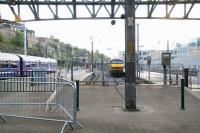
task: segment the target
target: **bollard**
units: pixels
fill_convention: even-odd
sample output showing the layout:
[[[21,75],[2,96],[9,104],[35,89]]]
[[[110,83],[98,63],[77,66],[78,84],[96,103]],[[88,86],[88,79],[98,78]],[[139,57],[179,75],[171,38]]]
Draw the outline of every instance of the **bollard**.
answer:
[[[178,86],[178,74],[176,74],[176,83]]]
[[[185,110],[184,99],[184,89],[185,85],[184,80],[186,79],[181,79],[181,110]]]
[[[171,70],[171,66],[169,66],[169,85],[172,85],[172,79]]]
[[[163,74],[164,78],[163,76],[164,81],[163,81],[165,86],[166,84],[167,86],[167,72],[166,65],[163,65],[164,74],[163,72]]]
[[[77,96],[77,100],[76,98],[77,102],[75,103],[77,103],[76,107],[77,105],[77,111],[79,111],[79,80],[76,80],[76,84]]]
[[[73,78],[73,64],[71,64],[71,81],[75,80]]]
[[[150,63],[148,66],[149,70],[148,69],[149,73],[148,71],[148,77],[149,85],[150,87]]]
[[[184,70],[184,75],[185,83],[184,83],[186,88],[187,86],[188,88],[188,68],[187,68],[185,69]]]

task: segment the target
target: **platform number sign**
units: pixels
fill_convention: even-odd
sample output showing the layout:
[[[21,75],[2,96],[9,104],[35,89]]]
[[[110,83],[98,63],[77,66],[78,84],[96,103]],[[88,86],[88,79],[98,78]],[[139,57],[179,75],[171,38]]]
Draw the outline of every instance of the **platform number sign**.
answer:
[[[171,53],[165,52],[167,53],[162,53],[162,65],[170,66],[171,64]]]

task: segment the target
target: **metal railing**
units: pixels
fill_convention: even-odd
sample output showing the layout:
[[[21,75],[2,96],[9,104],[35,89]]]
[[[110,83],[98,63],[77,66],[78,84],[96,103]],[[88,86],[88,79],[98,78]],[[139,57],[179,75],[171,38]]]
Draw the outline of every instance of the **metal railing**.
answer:
[[[140,80],[144,81],[140,83],[146,83],[152,84],[152,83],[160,85],[165,85],[163,84],[170,85],[176,85],[180,84],[180,80],[183,76],[183,66],[180,64],[174,64],[170,66],[168,66],[167,65],[166,70],[163,69],[165,68],[160,64],[153,64],[149,65],[145,64],[140,64],[139,76],[139,80]],[[164,72],[164,71],[166,71],[166,73]],[[141,82],[137,82],[139,83]]]
[[[78,63],[80,64],[75,64],[74,63],[73,68],[69,69],[70,68],[65,67],[61,69],[60,70],[61,76],[69,80],[73,79],[75,82],[75,80],[79,80],[80,81],[80,85],[88,85],[94,83],[105,84],[103,83],[107,82],[107,78],[109,74],[109,68],[108,63],[93,63],[93,72],[92,69],[92,64],[84,63]],[[74,76],[73,77],[73,78],[70,77]]]
[[[69,125],[72,129],[74,124],[78,124],[81,128],[81,125],[77,122],[76,117],[76,113],[77,109],[76,104],[76,96],[77,98],[76,89],[76,85],[75,83],[59,77],[55,75],[55,73],[51,74],[47,74],[44,70],[44,72],[39,71],[37,75],[39,75],[43,72],[42,77],[30,75],[25,77],[1,77],[0,84],[0,117],[4,122],[8,121],[6,119],[7,116],[11,117],[24,118],[43,120],[50,121],[54,121],[63,122],[64,124],[59,133],[63,133],[66,126]]]
[[[188,68],[188,88],[195,89],[200,89],[200,66],[196,66],[198,67],[192,67]]]

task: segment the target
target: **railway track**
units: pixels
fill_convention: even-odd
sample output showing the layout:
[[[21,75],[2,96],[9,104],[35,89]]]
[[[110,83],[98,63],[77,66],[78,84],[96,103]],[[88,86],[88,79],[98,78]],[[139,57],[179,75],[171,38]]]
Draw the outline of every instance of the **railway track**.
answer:
[[[123,80],[124,83],[125,81],[125,79],[121,78],[113,78],[114,86],[114,88],[115,90],[122,99],[125,100],[125,96],[120,92],[119,86],[123,85],[121,84]]]
[[[114,85],[120,86],[125,84],[125,79],[122,77],[118,77],[120,78],[113,78]]]
[[[99,79],[100,75],[100,73],[99,73],[92,75],[92,77],[86,82],[86,86],[87,85],[95,84],[98,79]]]

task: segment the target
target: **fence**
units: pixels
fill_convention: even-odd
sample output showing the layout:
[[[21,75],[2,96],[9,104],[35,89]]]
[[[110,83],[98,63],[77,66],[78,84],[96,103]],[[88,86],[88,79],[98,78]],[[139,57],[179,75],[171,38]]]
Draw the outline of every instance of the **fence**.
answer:
[[[139,79],[145,81],[150,84],[152,83],[162,85],[166,84],[164,85],[180,84],[180,78],[184,77],[183,76],[183,66],[180,64],[174,64],[170,66],[167,66],[166,69],[160,64],[153,64],[149,65],[145,64],[140,64],[140,70],[137,72],[139,73],[138,76]]]
[[[101,63],[95,63],[91,64],[87,63],[83,63],[75,64],[72,66],[70,66],[74,68],[69,68],[65,67],[60,70],[61,76],[69,80],[78,80],[80,81],[80,85],[84,85],[89,84],[92,82],[99,83],[99,84],[103,84],[107,81],[109,74],[109,72],[108,63],[103,63],[103,62]],[[93,66],[93,70],[92,68]]]
[[[200,66],[194,67],[196,66],[192,67],[189,67],[188,70],[188,88],[195,89],[199,89],[200,87]]]
[[[59,133],[63,133],[65,127],[68,125],[72,128],[72,124],[77,124],[80,126],[76,119],[76,113],[77,109],[76,104],[76,86],[75,82],[68,81],[62,78],[56,77],[55,73],[51,73],[49,74],[44,71],[35,71],[34,74],[29,72],[25,73],[31,74],[24,77],[1,77],[0,84],[0,118],[6,123],[6,116],[21,118],[25,118],[42,120],[63,122],[64,124]]]

